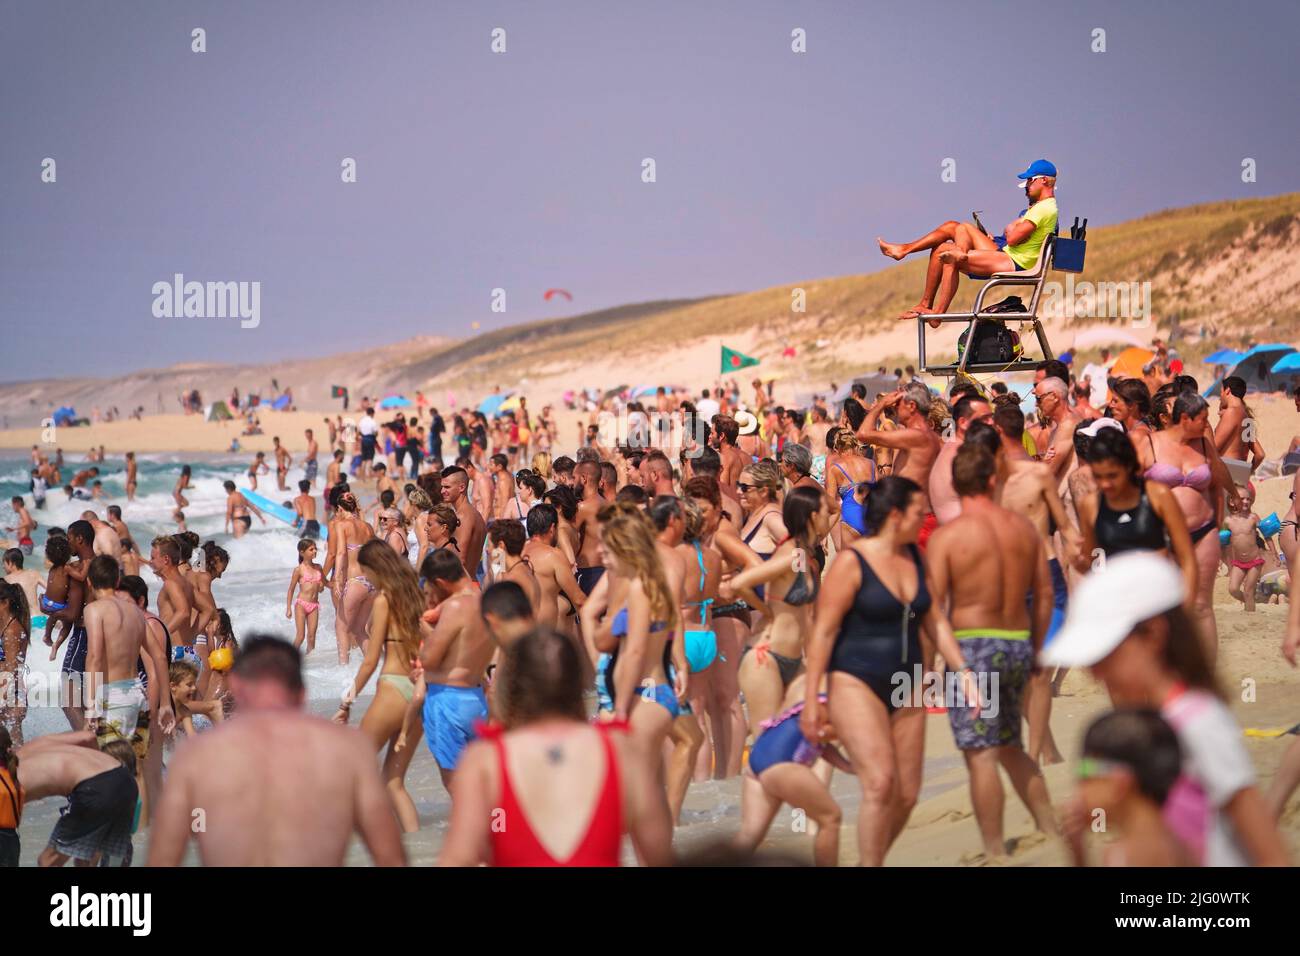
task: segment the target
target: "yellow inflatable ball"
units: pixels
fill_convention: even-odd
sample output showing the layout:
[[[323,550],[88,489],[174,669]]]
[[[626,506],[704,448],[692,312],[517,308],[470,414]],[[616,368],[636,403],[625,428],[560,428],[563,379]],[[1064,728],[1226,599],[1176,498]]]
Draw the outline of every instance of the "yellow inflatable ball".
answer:
[[[216,650],[211,653],[208,658],[208,665],[212,670],[222,672],[229,670],[233,666],[234,660],[234,655],[232,649],[223,647]]]

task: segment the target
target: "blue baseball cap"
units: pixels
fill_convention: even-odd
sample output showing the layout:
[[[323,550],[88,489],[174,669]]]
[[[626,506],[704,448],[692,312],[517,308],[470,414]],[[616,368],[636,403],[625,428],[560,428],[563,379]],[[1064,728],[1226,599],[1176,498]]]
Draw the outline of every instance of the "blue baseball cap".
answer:
[[[1018,183],[1018,188],[1024,188],[1028,180],[1038,176],[1048,176],[1053,178],[1057,176],[1057,170],[1054,164],[1045,159],[1038,159],[1031,164],[1026,171],[1018,174],[1018,178],[1022,181]]]

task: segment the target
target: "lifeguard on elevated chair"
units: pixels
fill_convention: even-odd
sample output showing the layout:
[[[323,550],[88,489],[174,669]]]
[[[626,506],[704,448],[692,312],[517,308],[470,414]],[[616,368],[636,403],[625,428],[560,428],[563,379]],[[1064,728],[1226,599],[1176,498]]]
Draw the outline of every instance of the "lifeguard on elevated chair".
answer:
[[[1030,204],[1006,229],[1004,236],[990,236],[976,218],[974,223],[950,220],[913,242],[898,244],[878,240],[882,253],[897,260],[927,249],[931,255],[921,302],[898,317],[918,322],[919,366],[934,374],[954,375],[973,372],[998,372],[1033,369],[1054,356],[1036,312],[1048,269],[1082,272],[1084,245],[1082,232],[1072,233],[1070,240],[1057,239],[1058,211],[1055,195],[1057,168],[1046,159],[1037,160],[1018,176]],[[953,365],[927,365],[924,322],[935,328],[946,322],[966,322],[969,327],[959,343],[958,362]],[[1024,358],[1018,337],[1004,328],[1006,318],[1016,318],[1024,325],[1031,323],[1044,357],[1038,361]],[[947,313],[962,275],[985,281],[970,312]],[[1032,286],[1029,304],[1014,298],[985,307],[986,293],[998,286]]]

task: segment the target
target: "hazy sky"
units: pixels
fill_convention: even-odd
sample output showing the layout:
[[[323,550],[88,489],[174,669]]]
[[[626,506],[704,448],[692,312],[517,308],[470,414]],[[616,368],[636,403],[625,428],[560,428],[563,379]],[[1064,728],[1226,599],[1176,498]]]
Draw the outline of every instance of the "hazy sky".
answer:
[[[755,289],[794,280],[887,267],[872,238],[910,238],[937,222],[978,209],[998,228],[1022,207],[1014,175],[1040,155],[1057,162],[1063,220],[1082,213],[1098,226],[1171,206],[1300,190],[1296,3],[740,2],[579,0],[370,2],[52,3],[0,1],[0,315],[6,332],[0,379],[120,372],[182,361],[259,360],[327,354],[421,334],[469,335],[473,320],[485,328],[643,300]],[[261,326],[244,330],[236,319],[154,318],[152,284],[181,272],[188,280],[261,282]],[[1242,157],[1258,161],[1258,183],[1241,182]],[[572,291],[573,305],[541,298],[552,285]],[[506,289],[508,312],[490,312],[493,288]],[[206,29],[207,53],[191,52],[192,28]],[[358,182],[341,182],[343,158],[356,158]],[[791,52],[792,29],[806,30],[807,53]],[[494,27],[506,30],[507,53],[490,51]],[[941,162],[956,159],[957,182],[940,182]],[[1091,53],[1093,28],[1106,29],[1106,53]],[[40,181],[44,158],[57,161],[57,183]],[[641,182],[643,158],[656,160],[657,183]]]

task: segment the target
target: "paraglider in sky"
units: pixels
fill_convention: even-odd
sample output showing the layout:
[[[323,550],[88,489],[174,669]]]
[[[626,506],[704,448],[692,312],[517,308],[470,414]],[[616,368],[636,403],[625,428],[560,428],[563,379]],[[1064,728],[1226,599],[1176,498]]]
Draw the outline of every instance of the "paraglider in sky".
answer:
[[[567,300],[571,302],[574,298],[567,290],[553,288],[547,290],[544,294],[544,300],[549,301],[556,295],[562,296]]]
[[[472,330],[478,330],[480,327],[480,323],[477,321],[472,321],[471,326]]]

